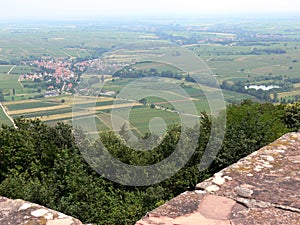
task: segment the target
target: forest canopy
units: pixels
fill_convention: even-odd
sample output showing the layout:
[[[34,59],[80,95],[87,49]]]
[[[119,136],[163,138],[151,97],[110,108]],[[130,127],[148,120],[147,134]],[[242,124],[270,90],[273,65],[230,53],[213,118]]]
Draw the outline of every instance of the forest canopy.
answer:
[[[0,130],[0,195],[12,198],[19,198],[40,204],[78,218],[86,223],[105,224],[133,224],[148,212],[184,191],[193,190],[196,184],[211,176],[216,172],[268,144],[287,132],[299,129],[299,103],[293,105],[273,104],[269,103],[259,104],[247,100],[241,103],[228,106],[226,132],[222,147],[217,156],[209,168],[200,172],[198,166],[205,150],[211,132],[211,117],[204,112],[201,120],[198,147],[189,161],[183,168],[170,178],[158,184],[142,187],[124,186],[104,178],[93,170],[84,160],[75,141],[74,135],[78,135],[81,139],[80,143],[86,145],[92,150],[96,143],[87,141],[83,134],[74,132],[73,128],[69,125],[61,123],[54,126],[49,126],[38,120],[31,120],[19,119],[15,121],[17,128],[10,126],[3,126]],[[152,151],[135,151],[126,146],[121,138],[113,132],[100,132],[99,138],[107,146],[111,154],[121,161],[133,165],[150,165],[160,161],[173,152],[180,132],[180,126],[176,124],[169,127],[161,145]],[[198,129],[190,132],[199,132]]]

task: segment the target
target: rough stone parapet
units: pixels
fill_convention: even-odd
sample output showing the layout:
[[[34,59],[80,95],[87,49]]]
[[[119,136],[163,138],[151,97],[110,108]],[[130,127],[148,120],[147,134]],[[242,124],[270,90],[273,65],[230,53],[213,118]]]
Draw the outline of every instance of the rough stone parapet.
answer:
[[[296,133],[288,133],[269,145],[264,147],[217,173],[212,177],[197,185],[195,191],[187,192],[180,195],[158,208],[149,213],[142,219],[135,224],[138,225],[156,225],[160,224],[169,225],[193,225],[197,224],[218,225],[226,224],[230,225],[239,224],[300,224],[300,132]]]
[[[37,204],[32,203],[17,199],[18,200],[14,200],[3,197],[0,197],[0,225],[83,225],[79,220],[66,215],[56,211],[46,208]]]

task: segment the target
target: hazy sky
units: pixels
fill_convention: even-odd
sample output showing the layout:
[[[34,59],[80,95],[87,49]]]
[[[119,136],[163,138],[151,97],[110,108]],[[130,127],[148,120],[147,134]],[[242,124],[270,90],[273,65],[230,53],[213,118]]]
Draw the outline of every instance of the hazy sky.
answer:
[[[149,0],[80,0],[0,0],[1,5],[0,12],[0,17],[2,20],[6,18],[45,18],[43,19],[53,18],[57,19],[62,18],[87,18],[108,16],[113,17],[122,16],[126,16],[130,17],[143,15],[147,16],[177,14],[177,15],[190,14],[201,16],[203,14],[225,14],[229,15],[234,14],[244,15],[257,13],[260,14],[268,13],[300,14],[300,0],[214,0]]]

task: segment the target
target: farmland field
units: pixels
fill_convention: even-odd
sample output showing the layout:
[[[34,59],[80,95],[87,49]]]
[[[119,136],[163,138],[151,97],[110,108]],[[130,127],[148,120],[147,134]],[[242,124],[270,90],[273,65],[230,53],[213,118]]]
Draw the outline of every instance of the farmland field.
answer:
[[[66,121],[70,124],[72,123],[86,131],[89,131],[94,125],[96,126],[96,130],[100,132],[109,130],[109,129],[102,120],[101,120],[96,116],[98,115],[93,115],[89,117],[78,118],[73,120],[75,121],[69,120]]]
[[[8,104],[5,106],[9,109],[8,110],[12,111],[25,110],[37,108],[52,107],[56,106],[59,104],[57,103],[50,102],[44,101],[33,101],[29,102],[21,102],[13,104]]]
[[[236,30],[222,27],[212,24],[207,26],[208,30],[196,29],[192,31],[188,26],[181,25],[174,29],[170,26],[164,26],[160,31],[147,27],[118,27],[81,25],[67,25],[58,27],[47,25],[32,29],[28,26],[0,26],[0,62],[0,88],[3,92],[5,106],[12,117],[38,118],[50,124],[60,121],[70,122],[74,115],[73,108],[78,112],[77,119],[79,125],[86,126],[92,120],[100,130],[112,129],[110,115],[114,109],[118,111],[127,110],[131,107],[129,125],[132,131],[140,135],[149,131],[149,121],[156,117],[160,117],[166,121],[167,125],[178,120],[180,115],[187,114],[198,114],[204,111],[209,113],[211,104],[217,108],[223,106],[219,99],[210,99],[210,105],[207,98],[214,95],[218,90],[214,87],[207,85],[200,86],[186,78],[189,73],[179,69],[190,71],[198,67],[190,58],[195,55],[200,57],[199,62],[203,62],[203,70],[197,70],[199,74],[209,71],[221,86],[224,82],[235,87],[230,89],[223,88],[222,93],[226,102],[234,103],[247,99],[251,99],[255,101],[270,101],[252,93],[234,89],[238,82],[245,84],[269,85],[280,84],[286,80],[290,79],[288,88],[278,91],[278,98],[286,98],[291,100],[292,96],[299,95],[300,84],[298,79],[300,74],[300,33],[297,29],[291,32],[286,29],[293,29],[299,25],[292,23],[274,25],[275,29],[267,23],[258,27],[254,24],[245,25],[241,24],[232,25]],[[182,76],[177,79],[161,77],[149,84],[144,84],[142,88],[130,86],[138,79],[116,77],[108,71],[104,75],[104,83],[92,83],[87,87],[88,91],[74,105],[72,96],[62,96],[29,100],[38,97],[43,97],[47,89],[38,90],[38,85],[31,89],[27,87],[37,85],[31,80],[18,82],[18,75],[25,73],[32,73],[41,69],[33,67],[32,61],[45,57],[52,60],[61,59],[74,62],[80,62],[92,59],[101,59],[112,64],[122,62],[132,64],[132,68],[139,70],[155,69],[160,72],[169,70]],[[96,76],[101,79],[101,68],[93,68],[82,74],[80,78],[83,83]],[[111,97],[94,97],[103,92],[115,92],[111,96],[128,101],[119,102]],[[142,103],[140,96],[136,93],[149,94]],[[125,96],[121,95],[126,88],[133,89]],[[120,117],[120,124],[127,122]],[[154,40],[159,40],[161,44],[156,45]],[[269,96],[274,98],[275,94],[270,92]],[[171,57],[171,62],[167,61]]]
[[[218,79],[224,79],[248,77],[248,75],[254,76],[267,75],[271,73],[274,75],[286,75],[292,77],[298,77],[300,68],[300,56],[299,43],[295,42],[285,43],[268,43],[267,41],[266,46],[262,47],[260,43],[257,45],[254,44],[250,46],[238,46],[210,45],[200,45],[189,47],[192,50],[197,54],[204,59],[213,72],[219,75]],[[274,54],[252,55],[248,53],[254,48],[262,50],[270,48],[287,50],[287,54]]]
[[[6,74],[0,74],[0,89],[4,90],[11,89],[22,89],[22,87],[20,83],[18,81],[18,77],[19,77],[18,75],[8,74],[10,75]]]
[[[135,130],[135,133],[142,135],[149,131],[149,127],[148,123],[154,118],[158,117],[164,120],[166,124],[166,126],[179,121],[179,115],[176,113],[164,110],[152,109],[148,106],[140,105],[136,103],[115,102],[110,98],[102,97],[98,98],[84,96],[79,99],[75,105],[71,106],[71,99],[64,97],[58,97],[36,100],[27,101],[11,102],[5,104],[8,110],[9,115],[15,118],[22,117],[31,119],[38,118],[47,123],[52,124],[56,122],[64,122],[71,123],[73,117],[76,121],[75,124],[83,127],[84,128],[88,127],[90,123],[95,123],[98,130],[101,131],[107,130],[112,128],[111,119],[111,114],[106,112],[112,110],[112,108],[118,112],[126,111],[130,109],[130,123],[131,129]],[[120,117],[118,122],[120,126],[127,122]],[[152,124],[152,128],[156,129],[160,128],[160,123]],[[61,99],[67,99],[63,104]],[[76,110],[72,113],[72,107]]]
[[[98,117],[105,125],[111,129],[114,128],[120,129],[122,125],[127,124],[128,128],[136,130],[140,135],[144,135],[148,132],[150,132],[149,128],[149,124],[153,125],[152,126],[152,130],[157,131],[161,128],[162,122],[156,123],[150,123],[151,120],[157,118],[161,118],[165,122],[167,126],[171,124],[180,122],[179,115],[175,113],[157,109],[153,109],[143,106],[145,107],[134,107],[130,110],[129,119],[129,125],[127,120],[123,116],[123,112],[126,116],[127,111],[116,113],[118,114],[113,117],[114,125],[112,123],[112,119],[110,114],[99,114]]]
[[[0,126],[4,124],[5,125],[12,125],[12,123],[9,119],[5,114],[3,111],[2,107],[0,107]]]
[[[113,29],[107,28],[96,30],[93,29],[89,30],[84,30],[78,33],[76,26],[63,26],[59,28],[45,25],[40,29],[32,29],[16,25],[11,27],[8,29],[5,27],[0,30],[0,34],[1,38],[0,43],[1,48],[0,59],[6,61],[17,60],[21,58],[37,57],[45,55],[49,55],[53,57],[85,57],[93,54],[93,48],[96,48],[100,46],[104,48],[110,48],[119,44],[134,41],[152,39],[157,39],[156,35],[139,32],[119,32]]]
[[[0,74],[7,74],[12,67],[14,65],[1,65],[0,68]]]
[[[180,122],[180,120],[178,114],[173,113],[156,109],[142,108],[138,108],[136,109],[132,109],[132,112],[130,112],[129,122],[135,127],[143,134],[150,132],[149,127],[149,125],[152,119],[157,118],[161,118],[166,124],[167,125]],[[162,122],[157,122],[153,124],[152,122],[152,128],[153,130],[158,132],[162,126]]]
[[[181,72],[178,68],[174,67],[174,66],[159,62],[141,62],[136,64],[132,67],[138,70],[143,70],[156,69],[161,72],[161,71],[165,71],[169,70],[173,72]]]

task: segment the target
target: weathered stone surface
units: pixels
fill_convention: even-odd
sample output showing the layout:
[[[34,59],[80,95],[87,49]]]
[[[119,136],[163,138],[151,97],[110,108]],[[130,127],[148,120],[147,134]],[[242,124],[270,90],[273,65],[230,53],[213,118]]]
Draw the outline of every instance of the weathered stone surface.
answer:
[[[234,225],[245,225],[270,224],[275,225],[279,224],[286,225],[295,225],[300,224],[300,218],[298,213],[296,213],[271,207],[271,208],[262,209],[258,208],[254,208],[250,209],[243,214],[242,213],[238,214],[232,218],[231,219],[231,224]]]
[[[12,200],[4,197],[0,197],[0,225],[82,225],[82,223],[78,220],[53,210],[45,208],[45,207],[35,204],[21,200]]]
[[[136,223],[136,225],[147,225],[170,224],[174,225],[203,224],[211,225],[216,224],[229,224],[233,225],[256,224],[300,224],[300,132],[286,134],[274,142],[253,153],[234,164],[217,173],[212,177],[196,186],[197,191],[184,193],[173,199],[164,205],[147,214],[144,218]]]
[[[298,202],[300,198],[300,164],[295,160],[300,154],[300,133],[290,133],[285,135],[276,141],[232,165],[223,170],[222,172],[224,176],[228,176],[233,178],[233,180],[225,182],[224,184],[219,186],[221,188],[215,192],[215,194],[229,197],[235,199],[239,197],[251,198],[257,201],[269,202],[275,205],[279,205],[293,207],[300,209]],[[252,176],[247,176],[247,174],[252,174]]]
[[[198,209],[201,214],[207,218],[218,220],[227,220],[230,218],[232,209],[235,205],[236,203],[234,200],[227,198],[214,195],[207,195],[204,199],[200,204]]]
[[[199,205],[200,201],[206,196],[200,193],[199,195],[197,192],[185,192],[173,199],[168,202],[168,204],[163,205],[149,213],[148,212],[148,216],[153,216],[158,215],[163,216],[167,216],[171,218],[174,218],[185,215],[190,214],[198,210]]]

